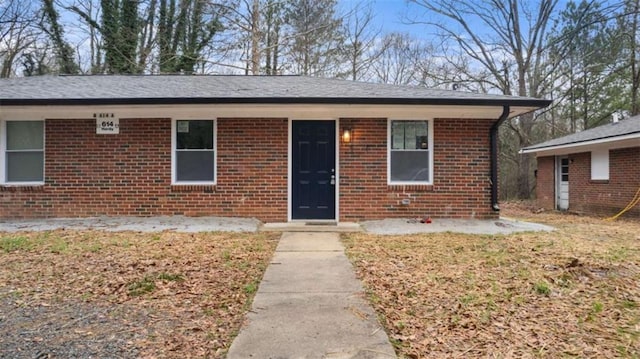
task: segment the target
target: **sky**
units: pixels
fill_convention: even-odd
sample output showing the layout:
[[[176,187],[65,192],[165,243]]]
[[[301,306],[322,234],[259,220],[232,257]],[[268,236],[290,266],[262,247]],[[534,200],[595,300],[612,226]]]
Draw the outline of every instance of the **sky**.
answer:
[[[375,23],[382,28],[382,33],[396,32],[404,32],[412,34],[416,38],[424,37],[424,26],[420,25],[414,25],[406,24],[406,19],[407,10],[409,6],[405,0],[338,0],[339,5],[344,11],[348,11],[359,3],[370,4],[373,10]],[[417,11],[416,6],[411,6],[412,11]]]

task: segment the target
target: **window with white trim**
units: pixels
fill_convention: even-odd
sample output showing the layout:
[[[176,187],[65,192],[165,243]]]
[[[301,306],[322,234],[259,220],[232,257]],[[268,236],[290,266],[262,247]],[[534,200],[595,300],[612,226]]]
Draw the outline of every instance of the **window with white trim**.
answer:
[[[389,184],[431,184],[433,179],[433,152],[432,121],[424,120],[389,120],[388,125],[388,180]]]
[[[7,184],[44,184],[44,120],[21,120],[19,121],[9,120],[2,122],[2,179],[2,183]]]
[[[174,184],[215,184],[216,180],[216,125],[215,120],[174,120],[172,124],[172,141],[173,145],[172,158],[172,179]]]
[[[591,152],[591,180],[609,180],[609,150],[597,150]]]

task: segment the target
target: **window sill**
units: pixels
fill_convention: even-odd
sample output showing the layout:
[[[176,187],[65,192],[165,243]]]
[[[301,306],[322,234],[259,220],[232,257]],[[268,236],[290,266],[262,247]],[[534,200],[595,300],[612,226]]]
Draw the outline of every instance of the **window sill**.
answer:
[[[2,184],[0,187],[0,192],[44,192],[44,184]]]
[[[609,180],[593,180],[593,179],[588,182],[591,184],[609,184]]]
[[[389,192],[404,192],[408,191],[415,192],[433,192],[434,188],[433,184],[388,184],[387,188]]]
[[[174,193],[212,193],[216,192],[216,185],[214,184],[205,185],[201,184],[196,184],[192,185],[186,184],[171,184],[171,192]]]

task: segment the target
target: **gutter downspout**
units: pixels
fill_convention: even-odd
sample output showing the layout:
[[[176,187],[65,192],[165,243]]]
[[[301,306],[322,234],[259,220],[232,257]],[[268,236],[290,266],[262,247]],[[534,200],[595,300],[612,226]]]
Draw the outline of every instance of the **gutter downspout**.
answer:
[[[500,209],[498,202],[498,130],[500,125],[507,119],[510,112],[510,107],[504,104],[502,113],[496,122],[491,126],[490,133],[490,164],[491,168],[490,171],[491,193],[491,206],[494,211],[499,211]]]

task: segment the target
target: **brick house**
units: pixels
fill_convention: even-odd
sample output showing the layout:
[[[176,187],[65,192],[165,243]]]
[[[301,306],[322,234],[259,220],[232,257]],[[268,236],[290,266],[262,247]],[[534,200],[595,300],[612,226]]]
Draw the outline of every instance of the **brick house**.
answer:
[[[521,153],[535,153],[537,158],[537,182],[536,191],[538,204],[543,208],[564,210],[599,215],[609,215],[616,214],[627,206],[640,190],[640,115],[524,148]],[[640,206],[636,206],[625,214],[625,216],[640,217]]]
[[[283,222],[301,220],[353,221],[394,217],[420,217],[497,218],[497,127],[506,119],[549,105],[547,100],[294,76],[158,76],[51,76],[0,80],[0,218],[177,215],[254,217],[266,222]]]

